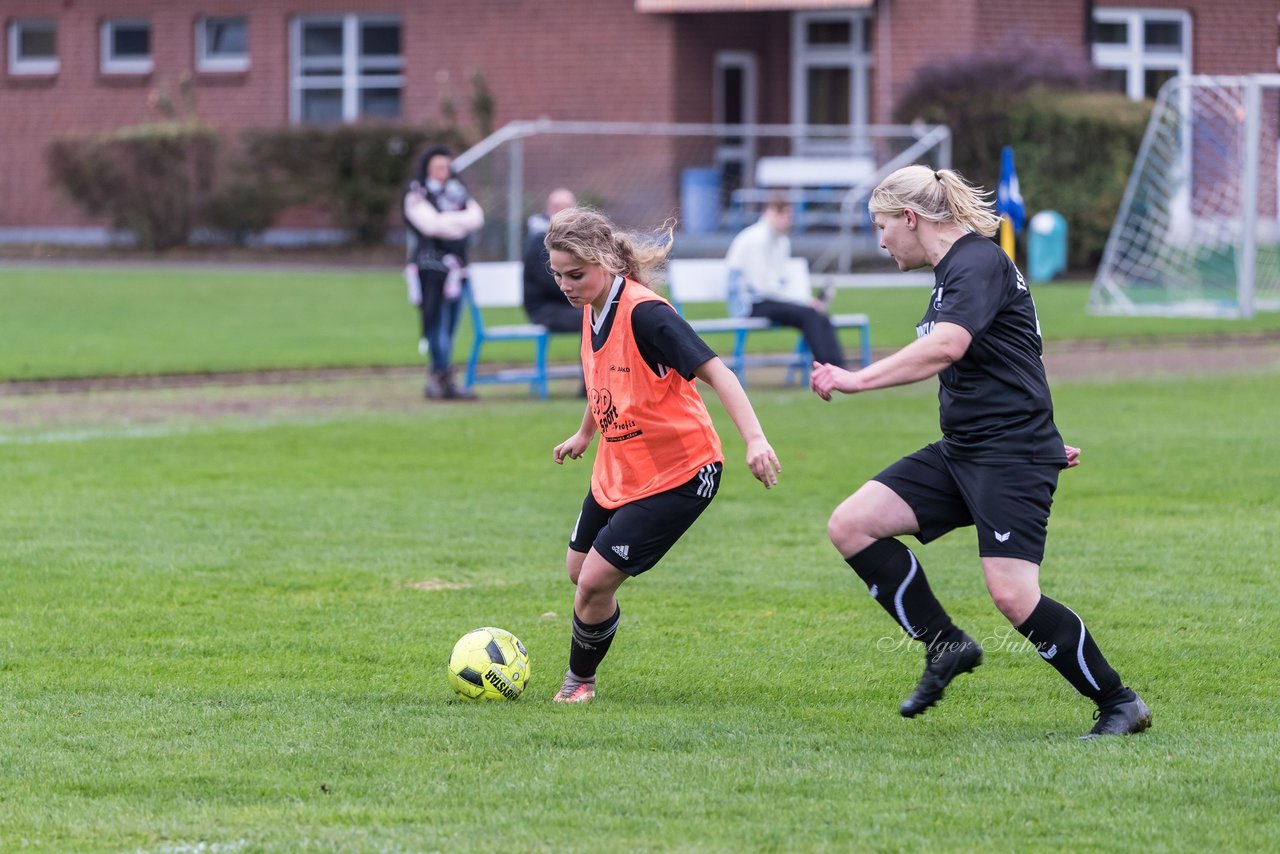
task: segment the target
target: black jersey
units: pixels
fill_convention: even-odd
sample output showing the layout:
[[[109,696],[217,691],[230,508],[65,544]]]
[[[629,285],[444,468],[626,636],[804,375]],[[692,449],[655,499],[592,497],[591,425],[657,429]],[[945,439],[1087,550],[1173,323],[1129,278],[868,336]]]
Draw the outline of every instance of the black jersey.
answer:
[[[1063,442],[1053,420],[1053,406],[1042,360],[1042,341],[1035,307],[1024,278],[1006,254],[993,242],[977,234],[969,234],[957,240],[935,269],[935,284],[928,309],[917,328],[918,337],[930,333],[938,321],[957,324],[972,334],[972,343],[963,357],[940,373],[939,401],[944,450],[953,457],[997,463],[1033,462],[1066,465]]]
[[[632,312],[632,329],[637,347],[645,363],[659,376],[671,369],[687,380],[691,380],[700,366],[717,355],[670,305],[663,302],[651,301],[635,306]],[[616,304],[626,283],[624,279],[610,299],[598,328],[592,327],[592,350],[598,351],[607,339],[612,328]]]

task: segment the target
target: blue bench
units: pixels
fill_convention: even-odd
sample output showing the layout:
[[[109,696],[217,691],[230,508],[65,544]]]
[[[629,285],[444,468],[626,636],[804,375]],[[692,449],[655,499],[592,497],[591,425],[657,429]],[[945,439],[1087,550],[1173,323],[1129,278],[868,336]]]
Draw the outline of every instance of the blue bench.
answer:
[[[470,285],[465,294],[474,335],[466,370],[465,385],[469,388],[479,384],[528,384],[531,392],[541,399],[547,400],[549,379],[561,377],[582,377],[579,366],[555,368],[548,367],[548,349],[552,333],[544,326],[532,323],[491,325],[485,322],[485,308],[522,308],[522,263],[518,261],[477,262],[469,265]],[[490,341],[529,341],[534,349],[532,368],[501,369],[481,372],[480,361],[484,345]]]
[[[691,327],[700,334],[728,333],[734,336],[732,354],[724,360],[745,384],[745,371],[749,366],[780,365],[787,367],[786,381],[790,383],[795,375],[807,380],[813,358],[803,335],[799,335],[795,348],[791,353],[747,356],[746,349],[748,336],[753,331],[783,328],[763,317],[725,317],[689,320]],[[668,263],[667,278],[669,297],[675,309],[683,315],[685,305],[699,303],[715,303],[727,310],[728,268],[723,259],[673,259]],[[833,314],[830,319],[837,329],[853,328],[859,332],[861,366],[868,366],[872,359],[870,341],[870,322],[867,314]],[[797,281],[797,289],[810,293],[808,261],[803,258],[791,258],[789,274]]]

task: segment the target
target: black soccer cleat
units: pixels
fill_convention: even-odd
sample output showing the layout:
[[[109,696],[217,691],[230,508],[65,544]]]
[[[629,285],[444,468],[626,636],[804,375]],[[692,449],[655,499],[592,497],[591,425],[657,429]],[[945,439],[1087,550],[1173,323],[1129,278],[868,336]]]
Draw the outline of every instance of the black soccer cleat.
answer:
[[[1116,736],[1140,733],[1151,726],[1152,718],[1151,711],[1137,694],[1130,690],[1131,699],[1106,708],[1099,708],[1094,715],[1096,722],[1091,731],[1079,737],[1083,740],[1089,740],[1104,736]]]
[[[922,713],[934,705],[941,699],[946,688],[956,676],[973,671],[982,662],[982,648],[971,638],[961,631],[959,640],[941,643],[941,650],[927,657],[925,669],[915,690],[901,705],[900,713],[903,717],[912,718]]]

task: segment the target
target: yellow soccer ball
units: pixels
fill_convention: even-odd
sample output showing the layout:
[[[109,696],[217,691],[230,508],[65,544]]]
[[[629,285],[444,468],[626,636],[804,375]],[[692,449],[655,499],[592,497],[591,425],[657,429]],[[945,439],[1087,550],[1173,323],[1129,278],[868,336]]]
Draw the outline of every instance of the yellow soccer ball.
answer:
[[[468,632],[457,641],[450,657],[448,671],[450,683],[458,696],[468,700],[514,700],[519,698],[528,683],[530,671],[528,654],[522,642],[513,634],[500,628],[482,627]]]

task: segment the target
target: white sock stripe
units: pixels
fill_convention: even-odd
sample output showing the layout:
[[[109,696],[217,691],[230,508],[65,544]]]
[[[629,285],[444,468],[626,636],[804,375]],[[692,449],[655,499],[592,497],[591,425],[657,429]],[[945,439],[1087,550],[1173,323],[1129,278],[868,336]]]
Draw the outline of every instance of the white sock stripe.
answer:
[[[586,642],[597,642],[612,636],[617,631],[618,621],[615,621],[604,628],[593,632],[586,630],[576,623],[573,626],[572,633],[574,637]]]
[[[916,631],[911,625],[905,613],[903,602],[906,589],[918,572],[919,565],[913,553],[908,549],[911,560],[911,568],[907,576],[895,592],[894,601],[895,612],[901,625],[913,639],[917,636]]]
[[[1077,662],[1083,674],[1095,691],[1100,690],[1100,687],[1092,675],[1085,661],[1083,649],[1086,635],[1086,629],[1082,619],[1072,610],[1064,606],[1078,621],[1080,629],[1080,636],[1077,647]]]

